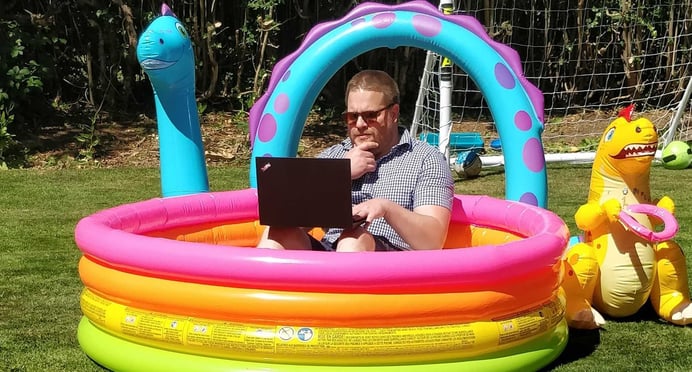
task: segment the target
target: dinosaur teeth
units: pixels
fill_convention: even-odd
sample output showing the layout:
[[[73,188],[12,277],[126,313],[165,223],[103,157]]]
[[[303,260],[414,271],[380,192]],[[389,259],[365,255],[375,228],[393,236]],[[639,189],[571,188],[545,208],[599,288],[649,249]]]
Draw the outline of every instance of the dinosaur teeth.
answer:
[[[624,147],[617,155],[612,157],[618,159],[639,157],[654,156],[656,149],[656,143],[650,143],[648,144],[631,144]]]
[[[625,147],[623,150],[625,154],[625,157],[654,156],[656,150],[656,146],[652,144],[633,144]]]

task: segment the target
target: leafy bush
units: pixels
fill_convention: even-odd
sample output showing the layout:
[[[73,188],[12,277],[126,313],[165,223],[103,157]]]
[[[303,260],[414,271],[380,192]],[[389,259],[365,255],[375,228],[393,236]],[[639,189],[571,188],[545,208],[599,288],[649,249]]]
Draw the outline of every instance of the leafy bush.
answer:
[[[8,41],[0,46],[0,71],[6,71],[0,78],[0,167],[7,167],[6,157],[8,150],[12,149],[17,144],[11,129],[16,117],[15,112],[22,113],[33,109],[29,98],[34,94],[42,91],[43,83],[39,75],[41,68],[35,60],[31,59],[27,60],[24,54],[26,49],[24,41],[27,36],[21,29],[16,21],[2,21],[0,25],[0,39]]]

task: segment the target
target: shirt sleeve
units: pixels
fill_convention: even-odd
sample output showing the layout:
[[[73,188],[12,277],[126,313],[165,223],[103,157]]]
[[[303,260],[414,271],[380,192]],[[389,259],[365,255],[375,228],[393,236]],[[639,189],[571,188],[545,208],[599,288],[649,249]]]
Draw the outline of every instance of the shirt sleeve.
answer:
[[[433,148],[432,151],[428,150],[423,162],[414,193],[414,208],[425,205],[432,205],[441,206],[451,210],[454,196],[454,182],[449,164],[442,153]]]

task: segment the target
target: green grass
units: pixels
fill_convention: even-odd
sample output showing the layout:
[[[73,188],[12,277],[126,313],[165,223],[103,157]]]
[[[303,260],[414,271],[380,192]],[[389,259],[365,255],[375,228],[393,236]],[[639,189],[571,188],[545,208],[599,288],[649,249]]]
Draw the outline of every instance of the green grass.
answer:
[[[668,324],[659,319],[647,303],[638,314],[626,319],[609,319],[604,329],[597,332],[572,331],[567,349],[547,370],[566,371],[692,371],[692,326],[681,327]],[[565,222],[574,236],[578,232],[573,216],[579,206],[587,201],[591,167],[586,165],[551,164],[548,170],[548,209],[558,214]],[[676,203],[676,217],[680,225],[680,229],[675,239],[685,251],[688,270],[692,272],[692,191],[692,168],[676,171],[668,170],[656,165],[651,171],[652,198],[659,198],[667,194]],[[456,189],[457,193],[504,196],[504,174],[499,170],[486,169],[478,179],[458,181]],[[692,288],[692,273],[687,280]]]
[[[101,371],[80,349],[76,339],[76,327],[80,318],[79,297],[82,286],[77,273],[77,263],[81,254],[74,243],[73,230],[79,219],[101,209],[155,197],[160,194],[159,175],[156,169],[124,169],[63,170],[14,170],[0,172],[0,222],[0,327],[0,371]],[[569,345],[561,357],[548,369],[558,371],[621,371],[628,370],[651,371],[686,371],[692,369],[692,327],[678,327],[661,322],[648,306],[629,319],[610,320],[604,329],[597,332],[571,332]],[[676,239],[686,252],[688,268],[692,268],[692,195],[689,191],[692,183],[692,169],[672,172],[656,166],[652,171],[652,189],[655,197],[669,195],[677,204],[676,214],[681,228]],[[573,214],[587,198],[590,166],[552,165],[549,169],[549,208],[561,216],[575,234]],[[457,182],[457,193],[504,196],[504,175],[500,170],[486,169],[478,179]],[[247,188],[247,170],[243,168],[210,168],[209,175],[213,191]]]

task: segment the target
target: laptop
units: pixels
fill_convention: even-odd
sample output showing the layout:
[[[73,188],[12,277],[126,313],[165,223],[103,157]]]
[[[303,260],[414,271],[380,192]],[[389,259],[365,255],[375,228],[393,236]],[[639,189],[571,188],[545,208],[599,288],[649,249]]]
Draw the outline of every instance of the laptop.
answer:
[[[352,215],[351,192],[350,159],[279,157],[255,157],[260,224],[284,227],[348,228],[364,222],[362,218]]]

